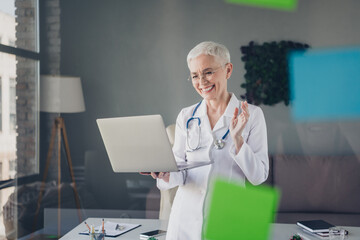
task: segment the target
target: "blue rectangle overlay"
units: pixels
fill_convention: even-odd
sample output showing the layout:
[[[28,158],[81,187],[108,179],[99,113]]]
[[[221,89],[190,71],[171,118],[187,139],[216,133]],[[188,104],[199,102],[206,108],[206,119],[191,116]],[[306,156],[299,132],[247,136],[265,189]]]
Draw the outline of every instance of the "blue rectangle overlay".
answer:
[[[297,120],[311,120],[320,121],[348,119],[355,119],[360,117],[360,47],[356,48],[352,48],[325,50],[311,50],[304,52],[294,52],[289,55],[289,61],[290,85],[292,109],[293,117]]]

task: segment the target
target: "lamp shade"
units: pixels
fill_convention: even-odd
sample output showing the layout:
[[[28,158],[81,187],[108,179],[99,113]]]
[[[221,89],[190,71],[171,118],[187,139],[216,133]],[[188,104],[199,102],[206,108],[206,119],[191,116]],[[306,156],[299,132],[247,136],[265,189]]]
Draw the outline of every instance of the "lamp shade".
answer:
[[[81,112],[85,111],[85,107],[83,93],[81,83],[81,79],[78,77],[65,76],[47,75],[42,75],[40,79],[40,111],[55,113],[70,113]]]

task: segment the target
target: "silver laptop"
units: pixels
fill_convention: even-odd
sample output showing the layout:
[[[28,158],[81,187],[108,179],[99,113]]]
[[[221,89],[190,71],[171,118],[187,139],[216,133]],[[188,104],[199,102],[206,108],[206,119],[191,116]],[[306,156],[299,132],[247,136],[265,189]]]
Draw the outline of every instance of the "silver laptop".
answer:
[[[179,166],[175,160],[161,115],[148,115],[146,116],[123,117],[113,118],[104,118],[96,120],[110,161],[112,167],[114,172],[173,172],[211,164],[211,162],[203,162],[189,163],[185,162]]]

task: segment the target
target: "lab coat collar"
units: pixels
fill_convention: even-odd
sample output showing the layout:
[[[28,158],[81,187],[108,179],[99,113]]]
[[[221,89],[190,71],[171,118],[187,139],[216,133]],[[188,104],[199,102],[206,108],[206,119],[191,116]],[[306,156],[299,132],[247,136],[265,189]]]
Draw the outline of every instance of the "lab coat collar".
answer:
[[[234,113],[236,107],[240,108],[239,101],[233,92],[232,94],[231,92],[231,98],[225,111],[223,115],[227,117],[232,117]],[[205,100],[202,100],[201,104],[200,105],[195,114],[195,116],[197,116],[199,117],[207,115],[207,109]]]
[[[236,94],[231,93],[231,98],[225,111],[223,115],[219,120],[219,121],[215,126],[213,130],[214,131],[224,128],[229,128],[229,126],[231,119],[232,118],[236,107],[239,107],[239,102],[235,95]]]
[[[219,121],[214,127],[213,131],[227,127],[228,129],[229,122],[231,118],[232,118],[236,107],[240,108],[239,107],[239,102],[234,93],[231,93],[231,98],[225,111],[223,115],[219,120]],[[206,102],[203,100],[200,105],[195,114],[195,116],[199,117],[203,117],[206,116],[207,120],[207,109]],[[209,125],[210,127],[210,122]]]
[[[233,92],[232,94],[231,92],[231,98],[225,111],[223,115],[227,117],[231,117],[232,118],[236,107],[239,108],[240,108],[240,106],[239,101]],[[239,110],[240,111],[242,109],[239,109]]]
[[[207,109],[205,100],[202,100],[200,105],[195,114],[195,116],[200,117],[207,116]]]

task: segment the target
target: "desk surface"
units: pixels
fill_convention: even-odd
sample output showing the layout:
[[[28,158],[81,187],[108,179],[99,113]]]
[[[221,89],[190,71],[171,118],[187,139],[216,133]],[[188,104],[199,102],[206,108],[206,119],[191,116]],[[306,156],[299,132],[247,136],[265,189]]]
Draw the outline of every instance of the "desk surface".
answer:
[[[123,239],[132,240],[139,240],[140,233],[158,229],[167,230],[167,221],[164,221],[156,219],[138,219],[116,218],[105,218],[105,221],[108,221],[122,223],[128,223],[141,224],[141,226],[126,233],[115,238],[106,238],[113,240]],[[78,233],[87,229],[84,223],[80,224],[68,233],[59,240],[75,240],[73,239],[82,240],[89,240],[89,235],[81,235]],[[89,218],[85,220],[89,225],[97,226],[101,225],[101,218]],[[161,240],[165,239],[165,237],[159,238],[157,239]]]
[[[139,240],[140,233],[158,229],[166,230],[167,226],[167,221],[164,221],[156,219],[136,219],[114,218],[105,218],[105,221],[109,221],[121,223],[132,223],[141,224],[141,227],[135,229],[120,236],[116,238],[110,238],[116,240],[120,239],[135,240]],[[291,236],[297,233],[301,233],[305,240],[319,240],[319,238],[309,235],[303,232],[297,225],[293,224],[273,224],[272,235],[271,240],[289,240]],[[71,231],[59,239],[62,240],[71,240],[75,239],[80,240],[88,240],[89,236],[85,235],[81,235],[78,233],[87,229],[84,223],[80,224]],[[360,227],[343,227],[349,231],[349,235],[347,240],[360,240]],[[95,225],[93,226],[101,225],[101,218],[89,218],[85,221],[90,225]],[[159,240],[164,240],[166,236],[161,236],[163,237],[158,237]]]

